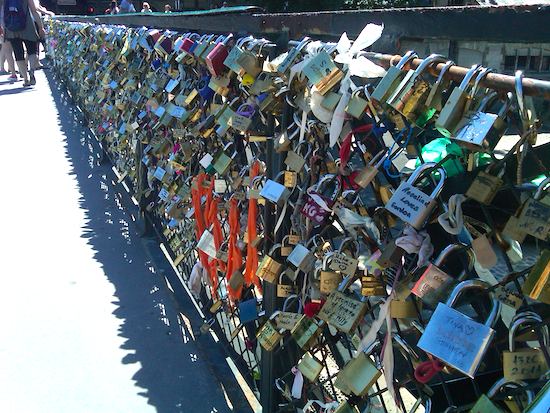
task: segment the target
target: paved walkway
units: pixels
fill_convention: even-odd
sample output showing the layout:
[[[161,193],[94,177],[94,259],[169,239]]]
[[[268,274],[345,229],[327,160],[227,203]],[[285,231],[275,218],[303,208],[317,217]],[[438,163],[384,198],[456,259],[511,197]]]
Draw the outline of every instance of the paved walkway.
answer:
[[[98,165],[90,140],[75,118],[75,110],[44,71],[37,73],[37,87],[22,90],[22,82],[10,84],[5,75],[0,76],[0,134],[3,154],[0,169],[2,180],[2,199],[0,213],[2,282],[0,291],[0,413],[161,412],[209,413],[231,411],[222,389],[186,324],[195,314],[178,315],[176,305],[151,262],[130,218],[121,208],[108,164]],[[233,411],[246,411],[236,407]]]

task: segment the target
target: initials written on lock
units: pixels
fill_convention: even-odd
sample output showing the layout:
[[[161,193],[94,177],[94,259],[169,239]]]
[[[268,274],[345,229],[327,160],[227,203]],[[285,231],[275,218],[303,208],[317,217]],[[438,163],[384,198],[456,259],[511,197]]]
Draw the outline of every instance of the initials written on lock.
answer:
[[[413,187],[404,183],[398,189],[390,204],[386,207],[392,212],[399,216],[403,215],[410,218],[421,210],[429,206],[431,199],[428,195]]]

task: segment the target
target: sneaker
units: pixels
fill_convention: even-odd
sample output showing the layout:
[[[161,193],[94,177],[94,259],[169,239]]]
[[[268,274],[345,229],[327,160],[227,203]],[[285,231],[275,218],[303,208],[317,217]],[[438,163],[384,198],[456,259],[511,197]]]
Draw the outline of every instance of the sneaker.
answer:
[[[18,80],[18,76],[16,74],[12,74],[7,78],[10,80],[16,81]]]
[[[30,82],[25,80],[23,84],[23,87],[27,87],[31,86]]]
[[[29,73],[30,79],[30,85],[34,85],[36,84],[36,80],[34,75],[34,71],[32,71]]]

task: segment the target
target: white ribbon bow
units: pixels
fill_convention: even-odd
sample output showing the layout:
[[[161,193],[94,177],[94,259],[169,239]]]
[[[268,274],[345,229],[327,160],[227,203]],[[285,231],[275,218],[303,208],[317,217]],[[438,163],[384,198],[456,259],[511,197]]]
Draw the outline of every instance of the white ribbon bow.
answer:
[[[335,59],[335,62],[348,65],[350,75],[368,78],[382,77],[386,72],[382,67],[377,65],[373,62],[363,56],[357,56],[361,51],[375,43],[381,37],[384,26],[368,23],[361,32],[352,46],[351,42],[347,36],[346,32],[343,33],[337,45],[338,54]]]

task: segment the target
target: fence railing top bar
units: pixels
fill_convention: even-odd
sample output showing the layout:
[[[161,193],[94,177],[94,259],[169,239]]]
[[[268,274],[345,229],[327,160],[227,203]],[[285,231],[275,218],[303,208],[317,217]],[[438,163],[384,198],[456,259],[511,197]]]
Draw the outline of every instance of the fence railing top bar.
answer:
[[[514,92],[515,88],[515,80],[514,76],[496,73],[489,73],[480,84],[488,88],[498,91],[509,91]],[[526,95],[535,96],[550,100],[550,81],[545,81],[537,79],[524,77],[523,80],[523,93]],[[400,55],[383,54],[374,52],[367,52],[365,56],[386,69],[398,62],[401,57]],[[462,80],[469,69],[464,67],[453,65],[447,72],[445,77],[458,82]],[[412,68],[416,68],[424,59],[414,59],[411,64]],[[438,74],[445,64],[441,63],[433,67],[434,71]]]

